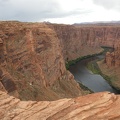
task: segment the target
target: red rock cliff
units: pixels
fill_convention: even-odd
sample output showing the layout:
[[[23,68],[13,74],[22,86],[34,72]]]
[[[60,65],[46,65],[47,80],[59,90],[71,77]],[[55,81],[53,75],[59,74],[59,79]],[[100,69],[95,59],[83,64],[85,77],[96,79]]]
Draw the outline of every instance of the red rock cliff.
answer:
[[[100,46],[108,46],[115,47],[115,51],[112,53],[107,53],[106,58],[106,63],[110,66],[120,66],[119,52],[120,53],[119,39],[120,33],[120,27],[108,26],[79,27],[64,25],[50,25],[34,23],[6,22],[0,22],[0,119],[3,120],[13,119],[14,120],[26,119],[31,120],[37,119],[58,120],[63,120],[70,119],[74,120],[78,119],[83,120],[113,120],[120,120],[120,111],[119,113],[120,106],[119,102],[120,96],[112,94],[106,92],[102,93],[98,93],[81,97],[73,98],[67,98],[69,97],[75,97],[81,95],[81,90],[71,74],[65,69],[65,63],[64,59],[69,60],[74,59],[80,56],[85,55],[96,53],[100,50]],[[10,96],[5,92],[18,97],[24,100],[48,100],[46,101],[21,101],[14,97]],[[59,99],[61,100],[53,101],[47,101],[50,100],[55,100]],[[67,97],[66,99],[61,99],[59,98],[64,98]]]
[[[83,26],[81,27],[77,26],[61,25],[50,25],[56,32],[62,46],[63,50],[63,52],[62,50],[65,60],[69,59],[68,60],[74,59],[80,56],[83,56],[88,54],[92,54],[99,51],[100,50],[99,48],[100,46],[104,46],[113,47],[115,43],[117,44],[120,40],[120,26],[99,26],[95,25],[89,26]]]
[[[20,98],[28,99],[45,100],[52,100],[61,98],[66,97],[74,97],[82,94],[79,87],[75,81],[72,75],[66,70],[65,65],[65,61],[71,60],[81,56],[101,52],[100,46],[112,46],[119,41],[120,31],[120,27],[109,26],[105,26],[99,27],[101,26],[78,27],[67,25],[46,24],[42,23],[31,23],[9,22],[0,22],[0,79],[1,83],[0,84],[0,89],[4,91],[6,90],[10,92],[18,91]]]
[[[107,52],[106,55],[105,62],[108,67],[119,67],[120,65],[120,42],[118,42],[114,44],[114,51],[110,53],[111,52]]]
[[[10,93],[17,90],[20,96],[20,98],[31,99],[35,99],[42,100],[49,99],[47,100],[57,99],[63,97],[68,97],[77,96],[81,94],[79,86],[78,86],[73,77],[65,68],[65,64],[62,53],[61,52],[61,48],[60,43],[56,34],[56,32],[49,28],[47,25],[43,24],[36,23],[36,24],[29,23],[11,22],[0,22],[0,80],[2,84],[0,84],[0,88],[4,89],[4,88]],[[75,91],[73,91],[73,88],[75,88]],[[67,89],[70,88],[72,89]]]

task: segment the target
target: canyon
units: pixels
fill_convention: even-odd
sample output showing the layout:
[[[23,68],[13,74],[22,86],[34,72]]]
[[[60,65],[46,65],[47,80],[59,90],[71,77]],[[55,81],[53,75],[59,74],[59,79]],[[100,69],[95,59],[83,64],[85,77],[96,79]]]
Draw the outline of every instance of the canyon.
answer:
[[[119,68],[120,62],[119,58],[120,50],[120,26],[108,25],[101,26],[99,25],[89,25],[79,26],[58,24],[44,23],[29,23],[14,21],[1,21],[0,24],[0,98],[1,102],[0,109],[0,118],[8,120],[8,119],[21,119],[21,115],[24,116],[22,119],[49,119],[47,120],[53,119],[57,120],[58,119],[85,119],[112,119],[116,120],[120,117],[119,108],[119,95],[115,95],[111,93],[105,92],[87,95],[88,96],[82,96],[86,93],[79,85],[75,80],[73,75],[66,69],[65,65],[68,61],[76,59],[80,57],[99,53],[104,50],[100,46],[114,47],[114,51],[111,53],[107,53],[104,61],[100,62],[99,66],[105,74],[105,70],[112,69],[117,69],[119,74]],[[118,79],[115,83],[119,89],[120,81]],[[31,118],[29,114],[34,114]]]

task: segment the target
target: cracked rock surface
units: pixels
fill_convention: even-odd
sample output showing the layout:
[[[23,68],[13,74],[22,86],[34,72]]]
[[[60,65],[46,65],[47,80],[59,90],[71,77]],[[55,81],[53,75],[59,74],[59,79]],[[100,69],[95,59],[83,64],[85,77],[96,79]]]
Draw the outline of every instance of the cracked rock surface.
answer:
[[[112,93],[106,92],[97,93],[88,95],[81,97],[66,99],[62,99],[55,101],[38,101],[40,102],[32,101],[21,101],[18,99],[14,97],[8,95],[7,93],[3,92],[0,91],[0,119],[3,120],[119,120],[120,118],[120,99],[119,95],[116,95]]]

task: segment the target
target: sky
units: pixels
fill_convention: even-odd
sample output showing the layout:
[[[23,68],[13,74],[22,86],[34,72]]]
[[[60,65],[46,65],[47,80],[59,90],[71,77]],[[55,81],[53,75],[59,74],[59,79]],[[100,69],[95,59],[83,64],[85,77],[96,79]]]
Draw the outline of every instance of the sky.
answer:
[[[15,20],[25,22],[42,22],[44,21],[54,23],[60,23],[69,24],[86,22],[105,21],[120,21],[120,0],[0,0],[0,20],[3,21],[10,20]]]

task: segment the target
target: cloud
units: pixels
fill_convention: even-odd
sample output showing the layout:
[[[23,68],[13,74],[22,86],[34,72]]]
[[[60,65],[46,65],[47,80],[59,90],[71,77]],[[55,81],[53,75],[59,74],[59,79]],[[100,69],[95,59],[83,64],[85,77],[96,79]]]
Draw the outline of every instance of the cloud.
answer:
[[[59,13],[60,8],[59,3],[58,5],[56,1],[55,3],[55,0],[27,0],[0,0],[1,5],[0,8],[0,19],[16,19],[24,21],[33,21],[38,19],[45,18],[48,16],[48,17],[53,15],[54,14]]]
[[[97,5],[103,6],[105,9],[109,9],[116,10],[120,11],[120,0],[93,0],[93,2]]]
[[[82,22],[86,21],[111,20],[119,20],[120,5],[120,1],[118,0],[0,0],[0,20],[14,20],[30,22],[47,21],[59,23],[69,23],[82,21]]]
[[[63,2],[62,0],[62,4],[60,4],[60,0],[0,0],[0,20],[11,20],[28,21],[40,21],[49,18],[60,18],[69,16],[79,14],[85,14],[90,12],[90,10],[76,9],[76,10],[71,9],[67,10],[67,6],[70,6],[69,1],[66,2],[66,10],[63,9],[64,0]],[[70,5],[73,6],[73,4]]]

